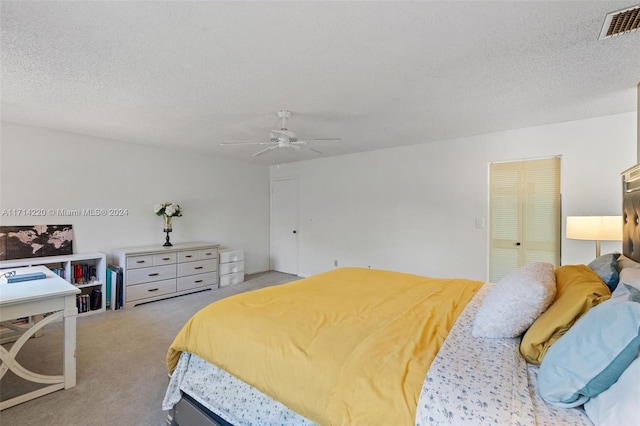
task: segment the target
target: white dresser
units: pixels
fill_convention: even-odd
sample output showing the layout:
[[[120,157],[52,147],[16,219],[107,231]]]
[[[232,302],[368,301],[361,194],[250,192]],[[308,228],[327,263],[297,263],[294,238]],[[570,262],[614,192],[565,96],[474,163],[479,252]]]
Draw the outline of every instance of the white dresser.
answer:
[[[219,267],[220,279],[220,287],[239,283],[244,281],[244,251],[241,249],[220,249],[219,254],[220,263]]]
[[[114,263],[123,268],[123,285],[125,308],[148,302],[208,289],[218,288],[218,245],[204,242],[187,243],[177,244],[170,247],[157,246],[133,247],[114,250],[113,255]]]

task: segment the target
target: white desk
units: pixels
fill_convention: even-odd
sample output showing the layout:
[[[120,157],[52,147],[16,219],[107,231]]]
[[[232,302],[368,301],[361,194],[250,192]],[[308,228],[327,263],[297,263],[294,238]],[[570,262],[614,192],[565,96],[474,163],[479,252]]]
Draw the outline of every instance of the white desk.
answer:
[[[74,387],[76,383],[76,361],[75,357],[76,341],[76,323],[77,311],[75,294],[81,293],[79,289],[58,276],[44,266],[0,270],[0,275],[14,269],[18,275],[35,272],[43,272],[47,275],[45,279],[21,282],[8,284],[5,278],[0,279],[0,322],[52,312],[53,313],[27,329],[13,344],[9,351],[0,345],[0,379],[10,370],[23,379],[34,382],[49,385],[38,390],[21,395],[0,403],[0,410],[5,409],[40,396],[62,389],[66,389]],[[48,324],[62,318],[64,327],[63,366],[63,375],[48,376],[32,372],[21,366],[15,359],[18,352],[31,336]]]

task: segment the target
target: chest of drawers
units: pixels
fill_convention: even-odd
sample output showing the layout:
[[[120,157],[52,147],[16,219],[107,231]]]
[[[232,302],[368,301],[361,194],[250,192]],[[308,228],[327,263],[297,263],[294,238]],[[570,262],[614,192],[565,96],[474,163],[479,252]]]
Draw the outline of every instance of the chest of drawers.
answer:
[[[148,302],[218,287],[218,244],[194,242],[190,243],[176,244],[170,247],[157,246],[137,247],[118,249],[113,252],[113,258],[115,263],[123,268],[123,285],[125,308]]]

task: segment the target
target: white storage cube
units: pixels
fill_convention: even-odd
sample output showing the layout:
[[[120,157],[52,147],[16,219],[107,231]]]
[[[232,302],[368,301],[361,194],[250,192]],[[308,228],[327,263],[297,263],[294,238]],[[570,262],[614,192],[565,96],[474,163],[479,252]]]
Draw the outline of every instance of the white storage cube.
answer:
[[[223,275],[221,275],[220,280],[220,287],[222,287],[230,285],[239,283],[244,281],[244,274],[243,272],[240,272],[236,273],[229,274]]]
[[[219,251],[219,255],[220,263],[224,263],[235,262],[244,260],[244,253],[243,249],[223,249]]]
[[[233,273],[244,272],[244,261],[239,261],[235,262],[232,262],[220,264],[220,275],[224,275]]]

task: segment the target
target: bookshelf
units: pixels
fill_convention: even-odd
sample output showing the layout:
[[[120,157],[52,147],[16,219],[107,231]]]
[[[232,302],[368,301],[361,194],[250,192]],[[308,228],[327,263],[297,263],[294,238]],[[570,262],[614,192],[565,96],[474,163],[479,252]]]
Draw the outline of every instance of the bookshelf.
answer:
[[[102,253],[89,253],[19,259],[0,261],[0,269],[8,269],[43,265],[82,291],[77,297],[79,316],[84,316],[106,311],[106,255]],[[92,304],[92,294],[96,295]],[[96,308],[98,298],[100,307]]]

